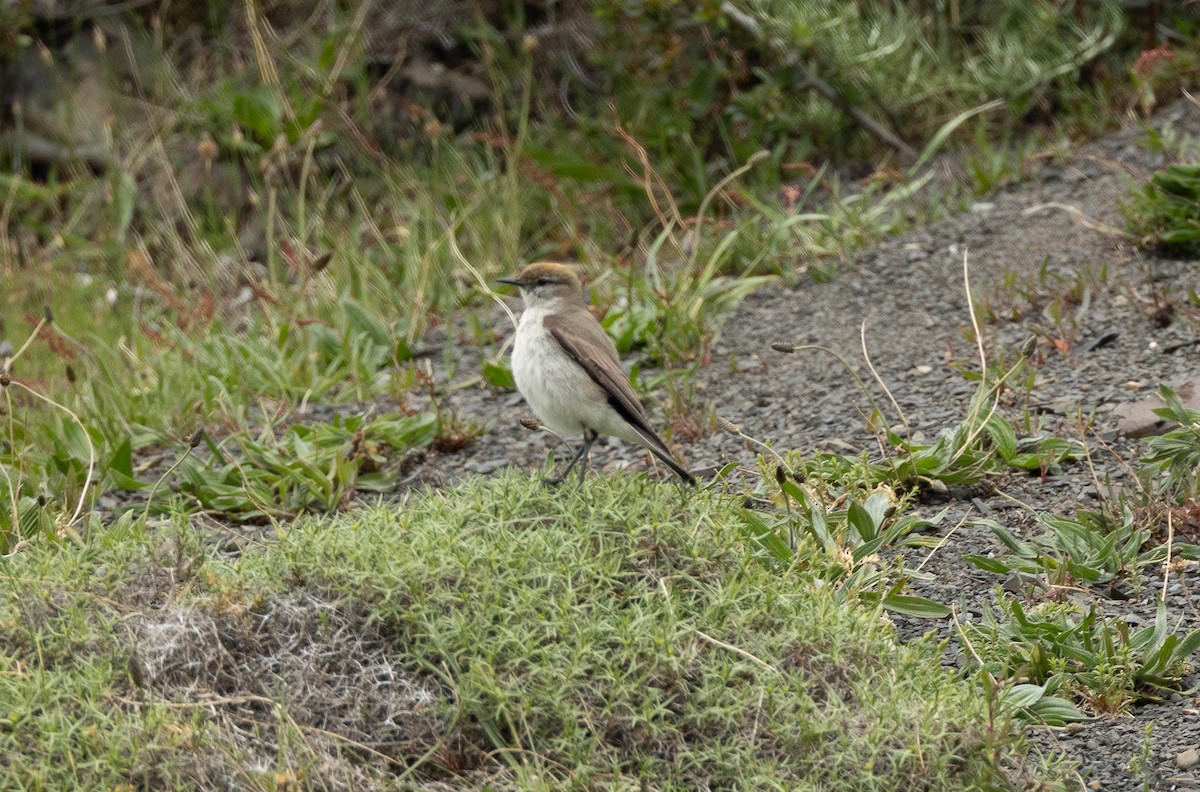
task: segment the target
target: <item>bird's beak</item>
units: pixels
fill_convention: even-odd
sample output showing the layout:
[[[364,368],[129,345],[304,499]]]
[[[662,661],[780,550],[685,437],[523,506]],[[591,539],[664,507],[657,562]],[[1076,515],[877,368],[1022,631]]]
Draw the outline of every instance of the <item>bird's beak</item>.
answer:
[[[518,278],[509,277],[507,278],[497,278],[496,283],[511,285],[521,287],[524,285],[523,281]]]

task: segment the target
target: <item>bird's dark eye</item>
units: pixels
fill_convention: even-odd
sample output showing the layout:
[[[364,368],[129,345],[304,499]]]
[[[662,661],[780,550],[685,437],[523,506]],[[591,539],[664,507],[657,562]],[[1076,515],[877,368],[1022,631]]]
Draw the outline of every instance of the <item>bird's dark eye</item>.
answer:
[[[538,278],[535,282],[534,286],[544,286],[548,284],[549,280],[543,277],[544,278]]]

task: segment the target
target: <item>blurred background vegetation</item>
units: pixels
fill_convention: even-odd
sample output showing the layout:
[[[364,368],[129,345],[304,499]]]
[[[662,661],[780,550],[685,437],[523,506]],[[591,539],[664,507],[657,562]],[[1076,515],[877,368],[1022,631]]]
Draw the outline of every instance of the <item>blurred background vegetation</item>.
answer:
[[[127,270],[132,247],[173,287],[203,281],[210,289],[248,263],[263,264],[275,283],[305,275],[332,250],[335,278],[357,293],[381,269],[397,294],[444,312],[462,297],[451,285],[464,274],[445,247],[445,225],[458,224],[466,257],[486,270],[544,256],[630,260],[641,235],[665,214],[693,217],[714,184],[761,150],[765,158],[733,190],[720,194],[712,211],[728,217],[755,200],[788,210],[849,180],[899,183],[919,152],[953,119],[974,111],[952,134],[961,151],[1014,148],[1095,134],[1178,94],[1197,75],[1197,10],[1187,2],[1020,1],[682,2],[667,0],[534,1],[210,2],[42,0],[3,6],[0,83],[9,197],[3,265],[36,263],[68,251],[79,266],[100,277]],[[976,174],[979,189],[995,186],[1003,174]]]
[[[638,351],[649,365],[702,366],[724,315],[765,278],[828,277],[853,247],[965,206],[973,196],[1026,176],[1074,142],[1147,114],[1197,81],[1200,6],[1186,0],[1123,3],[1092,0],[911,0],[691,2],[668,0],[377,0],[370,2],[99,0],[0,2],[0,268],[5,294],[0,324],[0,360],[26,348],[12,372],[24,390],[6,389],[5,499],[73,501],[90,454],[112,470],[107,486],[132,485],[129,450],[184,449],[197,428],[219,435],[312,402],[391,400],[402,415],[428,379],[411,361],[423,338],[462,306],[483,304],[491,278],[534,259],[582,261],[597,306],[624,353]],[[448,335],[484,350],[483,378],[494,387],[510,386],[499,348],[507,328],[472,312]],[[412,435],[451,447],[471,433],[444,415],[439,430]],[[47,397],[72,411],[44,414]]]

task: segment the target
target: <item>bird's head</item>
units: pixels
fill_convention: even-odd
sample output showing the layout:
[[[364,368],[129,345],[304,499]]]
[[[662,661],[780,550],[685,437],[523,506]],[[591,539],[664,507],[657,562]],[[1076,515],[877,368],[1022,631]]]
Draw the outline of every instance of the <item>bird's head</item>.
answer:
[[[531,308],[561,304],[574,306],[583,304],[582,285],[578,275],[573,267],[559,263],[547,262],[541,262],[527,265],[517,277],[500,278],[497,282],[517,286],[520,290],[526,307]]]

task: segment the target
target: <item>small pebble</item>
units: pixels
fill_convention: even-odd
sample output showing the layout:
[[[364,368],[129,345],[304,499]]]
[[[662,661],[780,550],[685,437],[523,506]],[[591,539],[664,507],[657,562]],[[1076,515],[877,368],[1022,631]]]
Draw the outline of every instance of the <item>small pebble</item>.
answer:
[[[1200,752],[1195,748],[1191,748],[1177,754],[1174,759],[1175,764],[1179,769],[1186,770],[1200,764]]]

